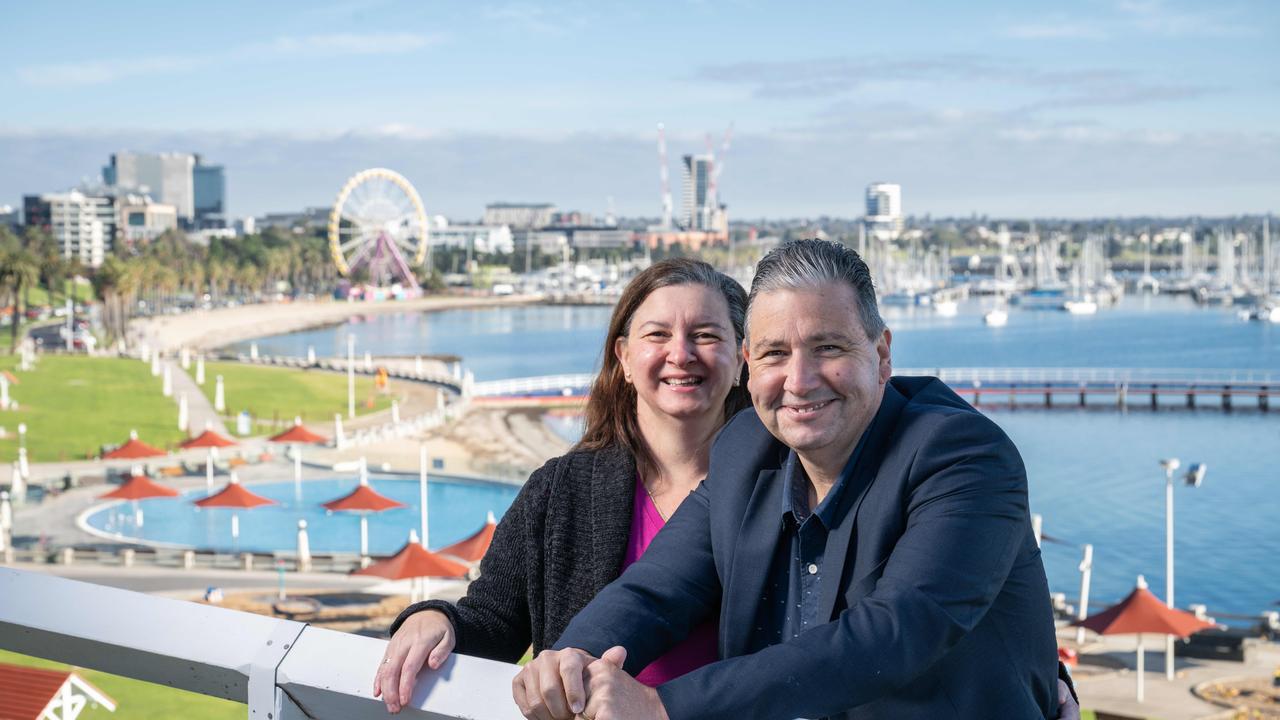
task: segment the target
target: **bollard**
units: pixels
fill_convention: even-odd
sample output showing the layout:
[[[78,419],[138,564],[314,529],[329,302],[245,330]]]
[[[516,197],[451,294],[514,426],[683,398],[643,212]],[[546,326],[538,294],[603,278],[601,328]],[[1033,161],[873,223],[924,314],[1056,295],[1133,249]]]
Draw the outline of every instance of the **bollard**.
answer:
[[[68,565],[73,565],[75,558],[75,549],[72,547],[65,547],[61,549],[60,560],[61,564]]]
[[[195,554],[193,550],[184,550],[182,556],[182,567],[186,570],[192,570],[195,566]]]
[[[123,567],[133,567],[135,560],[135,550],[132,548],[124,548],[121,553],[121,563]]]
[[[243,570],[248,571],[253,571],[254,561],[253,554],[250,552],[244,552],[241,556]]]

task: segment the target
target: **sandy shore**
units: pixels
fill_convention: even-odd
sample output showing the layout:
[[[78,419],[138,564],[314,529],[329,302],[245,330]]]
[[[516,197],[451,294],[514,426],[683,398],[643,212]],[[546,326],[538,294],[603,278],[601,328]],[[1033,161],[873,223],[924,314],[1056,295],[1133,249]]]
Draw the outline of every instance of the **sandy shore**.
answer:
[[[541,301],[538,296],[470,297],[432,296],[413,300],[375,303],[323,300],[268,303],[195,311],[177,315],[137,319],[131,322],[129,332],[130,345],[137,346],[140,342],[165,351],[175,351],[182,347],[198,350],[209,350],[248,339],[292,332],[344,322],[352,316],[405,312],[425,312],[441,310],[530,304]]]

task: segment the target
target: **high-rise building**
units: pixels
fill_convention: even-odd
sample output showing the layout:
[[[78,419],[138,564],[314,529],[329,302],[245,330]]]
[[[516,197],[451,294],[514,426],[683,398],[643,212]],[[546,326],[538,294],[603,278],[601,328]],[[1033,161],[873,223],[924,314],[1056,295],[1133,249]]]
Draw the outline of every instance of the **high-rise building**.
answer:
[[[685,229],[705,230],[710,229],[714,209],[709,206],[708,192],[713,162],[711,155],[683,155],[683,193],[682,222]]]
[[[8,227],[12,230],[17,228],[21,223],[21,213],[20,209],[7,205],[0,205],[0,226]]]
[[[27,225],[41,227],[49,231],[65,259],[77,259],[86,266],[97,267],[101,265],[106,254],[110,252],[117,229],[116,197],[87,195],[76,190],[66,193],[52,193],[24,197],[24,216]]]
[[[196,154],[193,169],[193,195],[194,225],[201,229],[226,228],[225,196],[226,192],[224,169],[222,165],[209,165],[203,164],[201,156]]]
[[[149,194],[155,201],[175,206],[180,222],[189,225],[194,224],[195,216],[194,170],[197,156],[183,153],[148,153],[120,152],[112,155],[109,164],[103,168],[103,179],[106,184],[125,190]]]
[[[875,237],[886,240],[895,238],[903,230],[903,219],[901,193],[901,188],[899,184],[878,182],[868,185],[866,192],[866,212],[865,221],[868,233]]]
[[[176,209],[171,205],[155,202],[149,196],[125,193],[116,197],[119,220],[119,239],[124,247],[131,248],[140,243],[150,242],[168,230],[176,229],[178,225]]]

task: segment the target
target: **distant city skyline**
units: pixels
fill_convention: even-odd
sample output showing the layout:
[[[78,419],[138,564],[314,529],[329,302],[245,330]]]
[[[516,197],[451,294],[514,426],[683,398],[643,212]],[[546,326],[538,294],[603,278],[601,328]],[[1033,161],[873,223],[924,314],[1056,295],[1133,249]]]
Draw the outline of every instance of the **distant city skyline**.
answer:
[[[1166,0],[1087,0],[1044,12],[1026,4],[921,2],[834,8],[818,2],[793,4],[786,10],[751,2],[672,2],[641,6],[588,2],[433,4],[349,0],[326,4],[208,5],[18,5],[6,9],[6,42],[0,46],[0,205],[19,205],[24,194],[59,191],[96,178],[112,152],[195,152],[225,169],[228,218],[328,205],[348,176],[369,166],[389,166],[414,182],[431,214],[479,219],[487,202],[546,202],[603,216],[611,197],[619,216],[661,215],[656,123],[665,122],[674,192],[683,154],[703,154],[709,132],[717,149],[730,122],[735,130],[717,192],[733,219],[861,215],[869,182],[899,183],[907,215],[1041,217],[1229,215],[1275,211],[1280,203],[1280,87],[1279,4],[1262,0],[1214,4]]]

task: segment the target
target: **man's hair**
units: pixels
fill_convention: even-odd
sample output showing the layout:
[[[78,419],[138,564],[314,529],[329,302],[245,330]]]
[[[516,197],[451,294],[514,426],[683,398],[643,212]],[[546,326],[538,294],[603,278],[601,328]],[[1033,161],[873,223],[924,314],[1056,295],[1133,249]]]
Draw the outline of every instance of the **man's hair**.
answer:
[[[862,327],[872,341],[877,340],[886,328],[885,324],[879,313],[875,290],[869,268],[856,251],[839,243],[816,239],[802,239],[780,245],[764,256],[757,265],[748,300],[749,309],[759,295],[778,290],[812,289],[826,283],[844,283],[853,289],[857,301]]]

